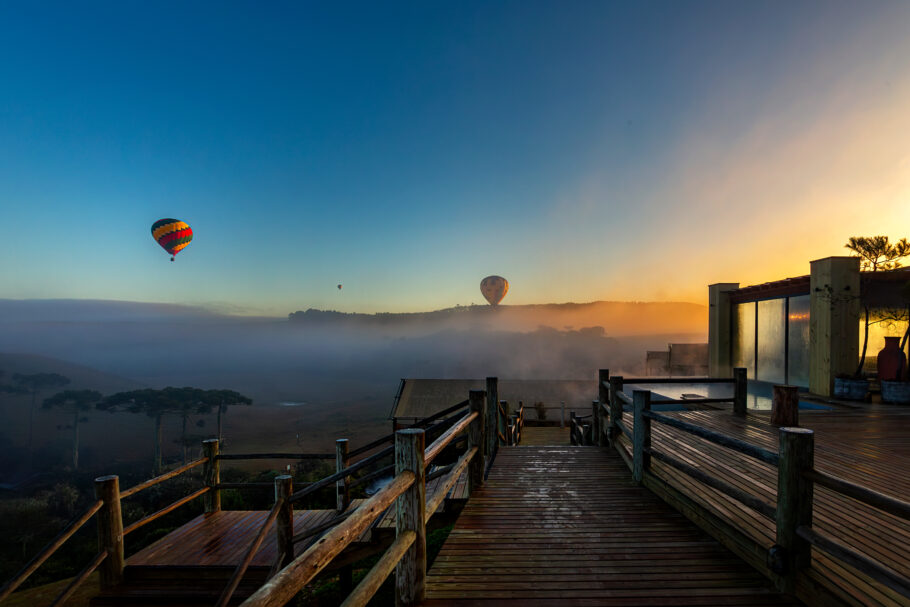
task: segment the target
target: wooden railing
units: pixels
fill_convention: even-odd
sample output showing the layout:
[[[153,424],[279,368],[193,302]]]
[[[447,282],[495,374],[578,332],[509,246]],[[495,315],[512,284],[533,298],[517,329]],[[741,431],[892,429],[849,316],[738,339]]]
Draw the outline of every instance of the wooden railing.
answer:
[[[509,404],[506,400],[500,400],[497,405],[498,416],[497,421],[497,434],[500,445],[512,446],[520,444],[522,430],[524,422],[524,406],[520,400],[517,410],[511,414]]]
[[[652,479],[651,460],[655,459],[685,474],[754,510],[776,524],[776,543],[767,551],[766,564],[780,590],[791,593],[795,591],[797,578],[809,565],[813,546],[910,599],[910,579],[871,557],[861,553],[812,528],[814,485],[817,484],[906,520],[910,520],[910,503],[849,482],[814,469],[814,431],[802,428],[780,427],[777,452],[651,410],[654,401],[650,391],[635,390],[631,397],[622,392],[622,378],[609,378],[607,371],[600,371],[601,400],[595,408],[598,441],[617,449],[629,467],[636,482],[645,484]],[[760,461],[778,469],[776,504],[772,504],[652,446],[652,423],[663,424]],[[622,420],[625,406],[632,407],[633,426],[629,430]],[[632,454],[630,458],[619,442],[623,435],[630,441]]]
[[[243,604],[248,607],[283,606],[302,588],[311,581],[355,539],[375,523],[393,503],[397,503],[396,539],[342,605],[349,607],[365,605],[392,571],[396,569],[396,603],[400,605],[416,605],[425,599],[426,554],[426,524],[462,473],[467,470],[469,491],[479,487],[483,481],[483,450],[486,436],[485,391],[470,391],[469,411],[425,449],[425,430],[412,428],[396,431],[394,444],[395,475],[392,481],[355,510],[351,511],[327,533],[279,571]],[[432,496],[426,497],[427,466],[461,434],[467,434],[467,449],[448,470]],[[293,501],[294,494],[283,499]]]
[[[119,488],[119,477],[115,475],[95,478],[96,501],[70,523],[11,579],[0,590],[0,603],[20,586],[71,537],[93,517],[97,517],[99,551],[85,567],[51,603],[52,607],[62,605],[95,570],[100,569],[101,589],[109,588],[122,581],[124,565],[124,537],[145,525],[210,492],[210,487],[206,486],[147,516],[125,527],[122,518],[121,500],[202,465],[206,466],[207,474],[214,460],[207,455],[163,474],[138,484],[121,492]]]

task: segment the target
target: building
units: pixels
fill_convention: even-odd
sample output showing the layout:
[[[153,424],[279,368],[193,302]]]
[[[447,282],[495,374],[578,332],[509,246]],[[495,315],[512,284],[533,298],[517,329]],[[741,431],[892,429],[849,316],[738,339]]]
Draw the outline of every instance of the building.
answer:
[[[714,376],[731,376],[733,367],[746,367],[750,379],[796,385],[822,396],[832,396],[835,375],[853,375],[859,365],[865,321],[865,308],[870,309],[871,319],[865,369],[874,371],[876,354],[884,347],[884,336],[903,336],[907,328],[907,312],[910,301],[910,268],[883,272],[861,272],[859,257],[830,257],[811,262],[809,275],[740,288],[739,283],[717,283],[709,286],[709,375]]]

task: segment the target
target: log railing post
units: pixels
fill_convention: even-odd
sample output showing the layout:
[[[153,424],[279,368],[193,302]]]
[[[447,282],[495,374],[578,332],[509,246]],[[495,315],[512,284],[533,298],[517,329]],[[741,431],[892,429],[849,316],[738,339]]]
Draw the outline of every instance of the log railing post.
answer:
[[[582,424],[581,429],[581,445],[586,446],[593,445],[591,432],[592,426],[588,424]]]
[[[99,568],[101,589],[108,589],[118,584],[123,580],[124,562],[123,528],[119,484],[119,477],[115,475],[99,477],[95,479],[95,491],[97,499],[101,500],[103,504],[97,515],[97,523],[99,552],[107,551],[108,555]]]
[[[576,415],[574,411],[570,411],[570,422],[569,426],[570,432],[570,445],[577,445],[576,426]]]
[[[400,535],[407,530],[417,533],[413,543],[404,555],[396,569],[396,607],[404,607],[421,604],[425,599],[426,557],[426,538],[425,515],[426,502],[425,481],[425,444],[424,431],[417,429],[408,429],[395,432],[395,476],[407,470],[415,474],[415,482],[397,500],[396,534]]]
[[[293,477],[289,475],[281,475],[274,478],[275,501],[283,500],[276,519],[276,526],[279,569],[283,568],[294,560],[294,546],[293,542],[294,526],[293,504],[287,500],[293,493]]]
[[[468,434],[468,450],[474,447],[478,447],[478,452],[468,465],[468,478],[469,496],[483,484],[484,463],[483,452],[485,443],[484,438],[485,406],[485,392],[478,390],[472,390],[469,394],[469,413],[478,413],[478,417],[470,423]]]
[[[634,425],[633,430],[633,480],[640,484],[643,478],[644,472],[650,468],[651,429],[651,419],[643,415],[651,409],[651,392],[643,390],[634,390],[633,395]]]
[[[610,447],[614,447],[621,431],[616,422],[622,419],[623,409],[623,403],[617,395],[623,391],[623,380],[622,376],[614,376],[609,379],[610,386],[609,403],[610,418],[608,428],[608,439]]]
[[[592,418],[591,425],[592,431],[591,440],[591,444],[595,446],[599,446],[599,436],[601,424],[601,421],[599,417],[600,411],[599,401],[595,399],[592,403]]]
[[[747,415],[747,370],[744,368],[733,368],[734,384],[734,396],[733,411],[735,416],[744,417]]]
[[[799,401],[798,389],[796,386],[782,385],[774,385],[772,396],[772,408],[770,420],[770,424],[780,427],[799,427],[799,415],[798,411]]]
[[[485,453],[487,457],[492,457],[495,451],[498,439],[498,379],[495,377],[486,377],[486,421],[485,436],[486,440]]]
[[[606,426],[604,422],[604,414],[603,409],[599,404],[607,405],[609,401],[609,389],[606,384],[608,383],[610,378],[609,369],[602,369],[598,371],[598,405],[596,409],[597,412],[595,416],[596,421],[595,428],[597,435],[596,444],[602,447],[605,443],[603,435],[606,430]]]
[[[813,482],[803,477],[802,472],[814,468],[814,433],[811,429],[783,427],[779,431],[779,454],[776,523],[776,545],[771,548],[768,559],[770,568],[781,576],[778,580],[779,590],[792,593],[795,588],[795,576],[798,571],[809,566],[811,555],[811,544],[796,533],[800,526],[812,526]]]
[[[498,412],[499,428],[502,434],[506,439],[506,444],[508,444],[508,439],[507,434],[509,417],[508,416],[509,407],[508,405],[508,401],[504,400],[498,400],[499,408]]]
[[[345,511],[350,504],[350,495],[348,479],[346,477],[336,481],[336,510],[340,513]],[[336,449],[336,473],[340,472],[349,466],[348,449],[348,439],[338,439],[335,441]]]
[[[211,489],[203,496],[205,513],[208,514],[221,511],[221,493],[217,486],[220,482],[220,462],[218,458],[220,445],[218,439],[210,439],[203,441],[203,454],[207,459],[203,467],[205,485]]]
[[[336,510],[340,513],[346,511],[350,504],[350,495],[349,480],[347,476],[336,481]],[[348,439],[336,439],[336,473],[341,471],[348,467],[349,463],[349,443]],[[342,594],[347,595],[353,590],[353,566],[344,566],[339,571],[339,586]]]

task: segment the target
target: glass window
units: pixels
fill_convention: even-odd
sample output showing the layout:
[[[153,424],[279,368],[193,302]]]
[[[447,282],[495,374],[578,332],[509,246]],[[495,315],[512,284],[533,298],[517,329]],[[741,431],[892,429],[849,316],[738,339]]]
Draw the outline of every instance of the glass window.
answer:
[[[755,368],[755,302],[735,304],[733,338],[733,367],[745,367],[748,371],[748,377],[754,380]]]
[[[804,295],[789,298],[788,337],[788,384],[807,388],[809,384],[809,329],[810,295]]]
[[[767,300],[757,302],[758,307],[757,336],[758,354],[756,374],[756,379],[767,382],[778,384],[786,383],[785,364],[786,298]]]

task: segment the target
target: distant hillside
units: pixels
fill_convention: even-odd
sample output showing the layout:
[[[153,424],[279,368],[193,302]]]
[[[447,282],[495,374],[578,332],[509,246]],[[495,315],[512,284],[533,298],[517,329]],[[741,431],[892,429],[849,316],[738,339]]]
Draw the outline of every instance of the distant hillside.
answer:
[[[291,313],[288,318],[294,323],[325,324],[333,323],[401,329],[405,327],[461,328],[485,328],[508,331],[529,331],[544,326],[560,330],[575,330],[586,327],[601,326],[612,336],[678,333],[695,333],[706,334],[708,310],[705,305],[682,302],[620,302],[599,301],[586,303],[535,304],[531,305],[469,306],[451,308],[429,312],[360,314],[312,309]]]

